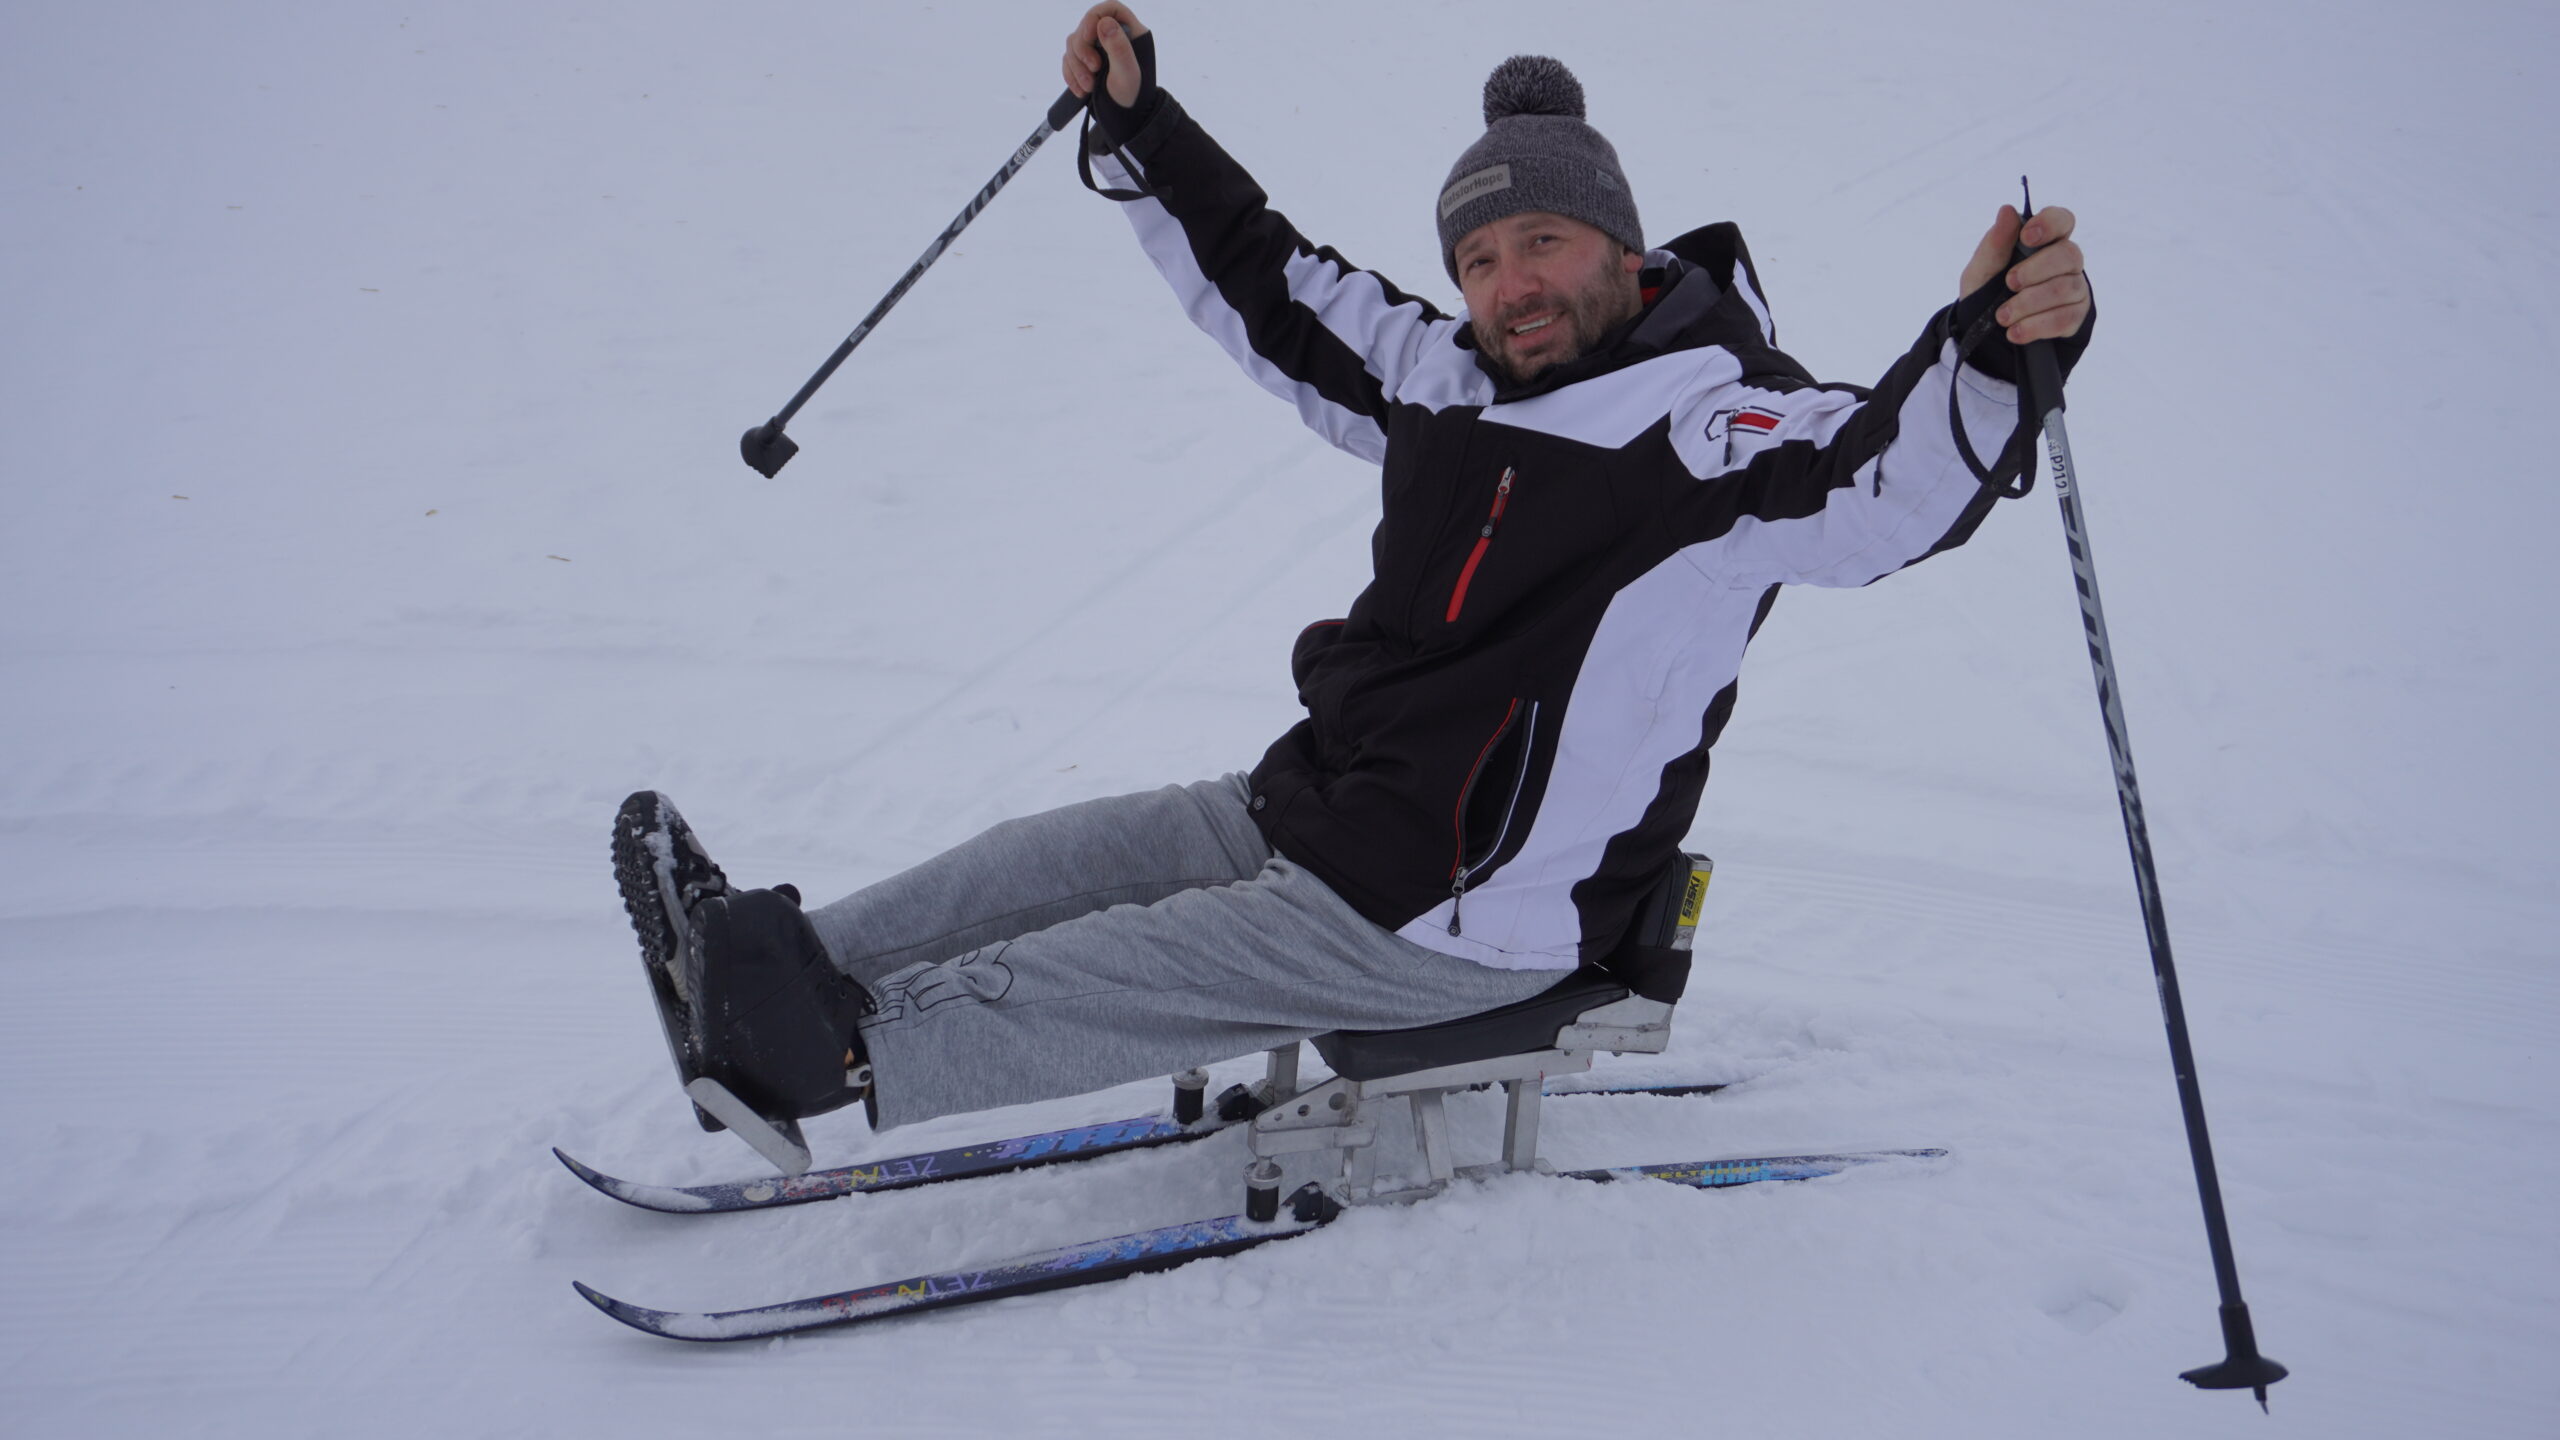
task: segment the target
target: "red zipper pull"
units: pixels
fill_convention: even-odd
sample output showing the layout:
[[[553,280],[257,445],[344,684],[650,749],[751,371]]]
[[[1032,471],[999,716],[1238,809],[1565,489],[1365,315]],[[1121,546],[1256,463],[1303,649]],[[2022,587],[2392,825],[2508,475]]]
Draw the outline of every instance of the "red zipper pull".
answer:
[[[1498,483],[1493,503],[1486,521],[1480,529],[1479,538],[1465,562],[1452,593],[1445,617],[1445,623],[1455,623],[1459,616],[1468,588],[1505,512],[1516,476],[1516,468],[1507,466]]]

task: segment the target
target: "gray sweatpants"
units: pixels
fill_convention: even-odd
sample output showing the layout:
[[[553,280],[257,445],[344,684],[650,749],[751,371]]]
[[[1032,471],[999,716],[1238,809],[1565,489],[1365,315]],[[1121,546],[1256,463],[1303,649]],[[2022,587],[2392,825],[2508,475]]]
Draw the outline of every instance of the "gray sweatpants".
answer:
[[[1250,820],[1247,778],[1229,777],[1077,804],[1003,823],[921,865],[809,913],[833,960],[880,1002],[862,1028],[882,1128],[949,1114],[1079,1093],[1248,1054],[1335,1029],[1388,1029],[1435,1023],[1526,999],[1564,978],[1558,971],[1502,971],[1420,947],[1362,917],[1314,875],[1272,852]]]

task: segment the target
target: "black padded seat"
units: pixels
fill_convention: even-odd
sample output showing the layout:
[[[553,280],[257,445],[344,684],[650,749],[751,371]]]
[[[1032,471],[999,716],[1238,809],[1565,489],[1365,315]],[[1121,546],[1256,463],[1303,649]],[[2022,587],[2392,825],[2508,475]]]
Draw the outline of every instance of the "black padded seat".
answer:
[[[1511,1005],[1435,1025],[1388,1031],[1342,1031],[1313,1036],[1311,1043],[1337,1076],[1356,1081],[1370,1081],[1432,1068],[1551,1049],[1560,1030],[1587,1011],[1623,999],[1632,992],[1600,970],[1587,968],[1575,971],[1548,991]]]

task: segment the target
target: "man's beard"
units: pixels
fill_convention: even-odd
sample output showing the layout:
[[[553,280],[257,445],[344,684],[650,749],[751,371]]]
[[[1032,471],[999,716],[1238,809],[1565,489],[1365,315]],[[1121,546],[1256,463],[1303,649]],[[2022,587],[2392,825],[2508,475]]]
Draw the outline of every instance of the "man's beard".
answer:
[[[1643,307],[1637,278],[1615,270],[1601,275],[1589,289],[1565,296],[1542,296],[1513,307],[1493,319],[1473,318],[1471,324],[1480,353],[1492,361],[1511,387],[1523,386],[1556,367],[1590,353],[1609,330],[1636,314]],[[1547,328],[1568,327],[1569,346],[1531,362],[1525,373],[1510,351],[1510,326],[1550,308],[1563,312]]]

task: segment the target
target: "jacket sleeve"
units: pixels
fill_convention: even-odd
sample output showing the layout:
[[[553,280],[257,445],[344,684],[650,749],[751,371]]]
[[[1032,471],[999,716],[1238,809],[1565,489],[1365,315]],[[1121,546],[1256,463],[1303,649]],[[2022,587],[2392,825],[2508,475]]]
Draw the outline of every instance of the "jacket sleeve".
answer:
[[[1989,304],[1979,293],[1934,315],[1912,348],[1872,387],[1801,385],[1785,378],[1748,376],[1727,352],[1716,352],[1671,415],[1673,447],[1697,484],[1680,487],[1670,502],[1669,522],[1695,564],[1735,584],[1863,585],[1967,540],[1992,506],[2034,464],[2034,425],[2023,416],[2017,387],[2004,377],[2013,358],[1997,335],[1962,360],[1958,339]],[[2065,369],[2077,360],[2094,325],[2094,318],[2060,350]],[[1979,478],[1958,446],[1958,426],[1992,479]]]
[[[1489,388],[1465,351],[1449,343],[1458,322],[1325,247],[1312,246],[1269,202],[1254,180],[1167,95],[1128,142],[1092,157],[1097,178],[1138,197],[1122,202],[1142,245],[1192,318],[1263,388],[1292,403],[1309,426],[1334,444],[1373,463],[1383,462],[1389,405],[1401,399],[1441,405]]]

